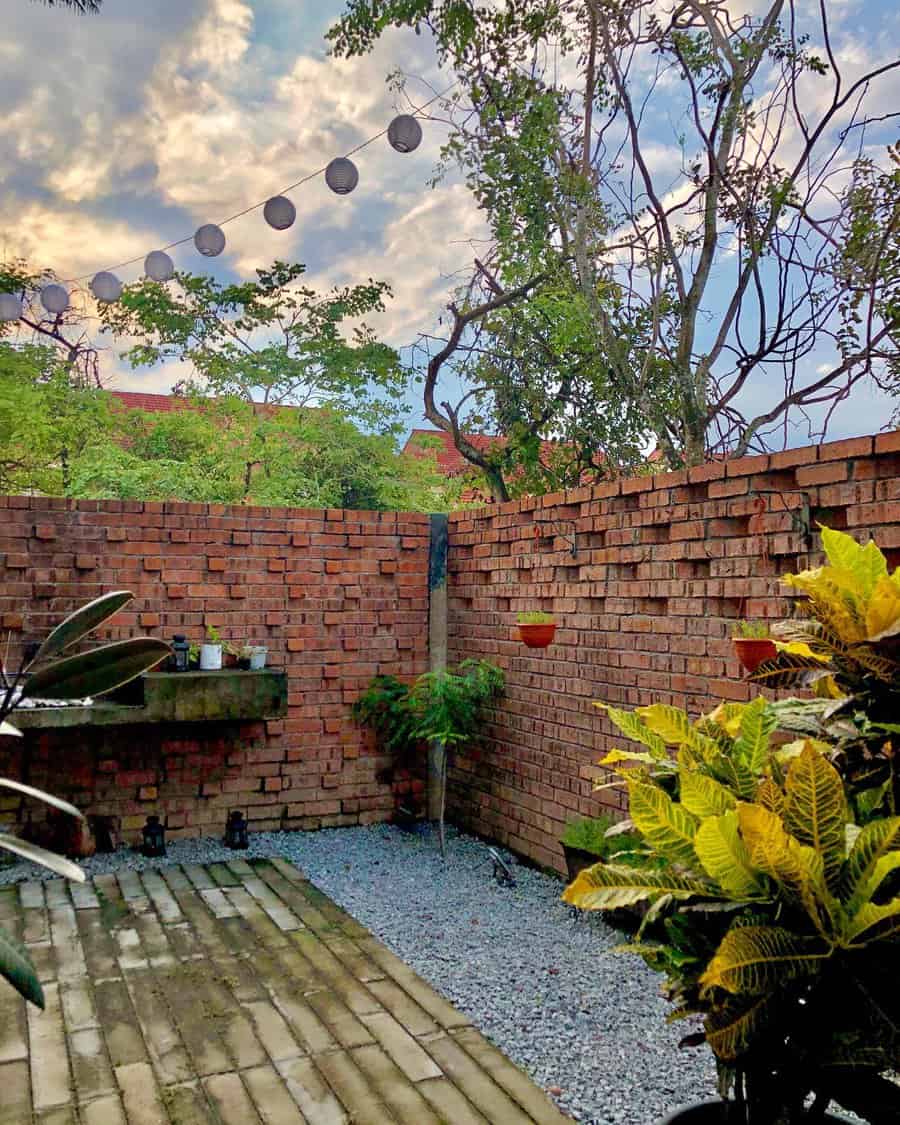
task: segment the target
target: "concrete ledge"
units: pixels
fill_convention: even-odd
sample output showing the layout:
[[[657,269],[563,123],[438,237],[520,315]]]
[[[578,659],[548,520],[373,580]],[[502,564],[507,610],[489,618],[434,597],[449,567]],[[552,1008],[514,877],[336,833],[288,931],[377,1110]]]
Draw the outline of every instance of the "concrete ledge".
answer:
[[[142,690],[142,702],[122,703],[100,701],[89,707],[64,707],[23,709],[15,712],[12,722],[22,730],[149,723],[253,720],[284,717],[287,710],[287,676],[285,672],[272,670],[248,671],[226,669],[213,672],[153,672],[141,677],[138,684]]]

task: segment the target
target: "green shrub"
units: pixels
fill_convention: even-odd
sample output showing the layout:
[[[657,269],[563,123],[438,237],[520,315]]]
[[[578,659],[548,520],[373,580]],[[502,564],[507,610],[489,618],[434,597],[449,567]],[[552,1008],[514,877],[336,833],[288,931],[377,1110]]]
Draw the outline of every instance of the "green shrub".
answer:
[[[764,622],[749,622],[741,620],[735,623],[732,630],[732,636],[741,639],[768,639],[770,636],[770,627],[768,623]]]
[[[605,835],[615,822],[610,815],[605,813],[596,817],[576,819],[568,822],[560,841],[566,846],[588,852],[602,859],[621,852],[628,852],[643,846],[640,838],[636,833],[623,832],[610,836]]]
[[[517,619],[518,624],[550,624],[555,623],[555,616],[551,613],[539,611],[518,612]]]

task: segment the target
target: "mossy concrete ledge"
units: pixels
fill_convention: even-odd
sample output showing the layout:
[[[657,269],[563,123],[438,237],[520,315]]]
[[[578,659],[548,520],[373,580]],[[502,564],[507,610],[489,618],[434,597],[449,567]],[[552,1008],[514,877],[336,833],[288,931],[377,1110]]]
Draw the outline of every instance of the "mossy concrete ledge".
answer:
[[[44,729],[150,723],[252,720],[282,718],[287,712],[287,676],[285,672],[268,669],[253,671],[224,669],[212,672],[152,672],[141,677],[134,687],[141,689],[142,696],[129,703],[100,701],[88,707],[64,707],[21,709],[14,714],[14,724],[21,729]]]

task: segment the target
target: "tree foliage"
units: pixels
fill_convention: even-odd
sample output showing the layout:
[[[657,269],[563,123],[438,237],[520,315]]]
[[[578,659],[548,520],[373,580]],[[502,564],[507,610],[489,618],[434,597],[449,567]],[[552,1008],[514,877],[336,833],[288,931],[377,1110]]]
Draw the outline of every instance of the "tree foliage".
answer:
[[[484,6],[469,0],[350,0],[329,36],[337,55],[365,54],[391,26],[428,30],[461,83],[440,108],[453,124],[442,165],[460,167],[491,228],[491,244],[452,310],[454,329],[467,318],[451,349],[429,365],[432,421],[452,433],[462,453],[478,464],[478,452],[465,442],[467,409],[511,436],[506,469],[520,446],[533,458],[535,437],[559,437],[586,449],[572,467],[590,463],[593,434],[612,459],[627,464],[649,436],[673,463],[697,463],[711,453],[740,453],[775,440],[775,431],[814,411],[825,412],[824,422],[808,421],[815,433],[859,380],[890,384],[897,357],[897,182],[888,169],[891,113],[879,111],[887,78],[900,64],[893,53],[868,63],[847,62],[834,45],[827,4],[806,8],[772,0],[760,11],[735,12],[722,3],[688,0],[663,10],[646,0],[519,0]],[[466,378],[466,398],[451,405],[435,389],[449,368]]]

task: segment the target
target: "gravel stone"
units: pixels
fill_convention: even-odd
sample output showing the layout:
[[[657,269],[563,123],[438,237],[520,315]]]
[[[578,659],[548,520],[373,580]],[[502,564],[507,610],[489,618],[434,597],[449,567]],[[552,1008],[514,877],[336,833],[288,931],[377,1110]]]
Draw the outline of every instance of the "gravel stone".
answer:
[[[235,853],[213,838],[173,841],[165,860],[149,859],[128,849],[87,859],[82,865],[89,876],[127,867],[140,871],[167,863],[206,863],[238,857],[282,855],[298,865],[331,898],[346,909],[465,1014],[575,1120],[593,1125],[649,1125],[677,1106],[715,1096],[715,1067],[707,1048],[678,1050],[678,1041],[690,1027],[664,1022],[668,1006],[660,994],[660,980],[638,957],[614,952],[623,937],[595,915],[579,913],[561,902],[562,880],[517,864],[513,856],[500,851],[515,871],[515,888],[497,884],[486,844],[449,829],[447,862],[441,860],[434,831],[410,833],[379,824],[371,827],[251,835],[249,852]],[[0,869],[0,885],[28,878],[49,878],[53,875],[25,862]]]

